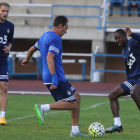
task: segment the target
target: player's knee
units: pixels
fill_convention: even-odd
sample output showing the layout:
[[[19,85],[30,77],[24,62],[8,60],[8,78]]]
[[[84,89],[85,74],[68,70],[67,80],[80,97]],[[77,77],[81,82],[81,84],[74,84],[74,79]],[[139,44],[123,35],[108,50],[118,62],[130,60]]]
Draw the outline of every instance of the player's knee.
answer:
[[[110,100],[115,98],[115,95],[112,91],[109,95],[109,98]]]
[[[7,86],[3,85],[5,86],[1,86],[1,93],[7,93]]]
[[[76,100],[76,102],[79,103],[81,102],[81,98],[78,92],[76,92],[74,93]]]
[[[76,107],[77,109],[77,105],[76,101],[72,102],[71,103],[71,110],[75,109]]]
[[[138,92],[134,91],[130,91],[131,98],[132,97],[137,96]]]

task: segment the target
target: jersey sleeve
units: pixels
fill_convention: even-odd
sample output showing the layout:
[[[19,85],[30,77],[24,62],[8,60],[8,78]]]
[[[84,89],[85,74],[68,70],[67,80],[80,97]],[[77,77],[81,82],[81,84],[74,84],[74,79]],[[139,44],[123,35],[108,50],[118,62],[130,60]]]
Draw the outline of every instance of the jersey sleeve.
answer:
[[[14,23],[12,27],[12,28],[9,34],[7,43],[9,43],[13,44],[14,40],[13,35],[14,37]]]
[[[134,39],[138,41],[139,43],[140,41],[140,34],[134,33],[133,32],[130,36]]]
[[[49,47],[48,52],[51,52],[56,55],[59,55],[60,50],[62,46],[62,39],[56,38],[54,38],[51,42],[51,43]]]
[[[36,50],[40,50],[39,43],[39,39],[34,45],[34,47]]]

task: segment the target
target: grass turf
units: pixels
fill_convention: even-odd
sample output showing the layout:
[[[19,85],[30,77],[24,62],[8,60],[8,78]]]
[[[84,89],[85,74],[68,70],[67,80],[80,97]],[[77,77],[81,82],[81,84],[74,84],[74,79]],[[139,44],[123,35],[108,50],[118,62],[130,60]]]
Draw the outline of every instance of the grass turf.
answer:
[[[9,95],[9,100],[6,113],[7,126],[0,126],[0,140],[65,140],[74,139],[69,137],[71,130],[71,120],[70,111],[60,111],[52,110],[45,113],[44,118],[44,125],[40,125],[37,120],[36,113],[33,108],[34,108],[34,104],[45,104],[54,102],[52,96],[26,95]],[[91,123],[95,122],[99,122],[104,125],[105,128],[110,127],[114,122],[113,116],[110,108],[109,99],[106,97],[81,97],[81,107],[79,125],[80,130],[86,134],[88,134],[88,128]],[[133,100],[129,98],[119,98],[120,106],[120,114],[123,127],[125,131],[122,133],[104,134],[102,138],[97,138],[95,139],[112,140],[139,140],[139,126],[140,128],[139,120],[140,122],[139,112]],[[88,138],[73,138],[76,139],[90,139]]]

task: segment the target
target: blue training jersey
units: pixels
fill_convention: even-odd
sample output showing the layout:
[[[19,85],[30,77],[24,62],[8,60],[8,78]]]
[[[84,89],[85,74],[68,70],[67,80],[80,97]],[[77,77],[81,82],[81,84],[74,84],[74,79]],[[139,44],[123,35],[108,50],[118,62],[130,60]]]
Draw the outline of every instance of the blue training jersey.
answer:
[[[13,39],[14,41],[13,37],[14,31],[14,24],[6,20],[2,23],[0,21],[0,60],[7,60],[7,57],[9,56],[9,52],[7,55],[3,50],[5,45],[6,47],[8,44],[9,43],[13,44]]]
[[[127,42],[124,48],[123,49],[122,53],[124,58],[126,73],[127,76],[127,80],[132,79],[140,79],[140,35],[135,33],[132,33],[131,36],[132,38],[129,40]]]
[[[40,50],[42,60],[43,64],[43,80],[44,84],[51,84],[52,82],[52,77],[48,67],[47,61],[46,57],[47,57],[48,52],[53,52],[51,53],[55,54],[54,60],[55,64],[55,70],[57,75],[58,81],[59,82],[65,82],[66,80],[65,81],[65,76],[62,64],[62,40],[60,36],[53,32],[49,31],[45,33],[44,33],[36,43],[34,46],[34,48]]]

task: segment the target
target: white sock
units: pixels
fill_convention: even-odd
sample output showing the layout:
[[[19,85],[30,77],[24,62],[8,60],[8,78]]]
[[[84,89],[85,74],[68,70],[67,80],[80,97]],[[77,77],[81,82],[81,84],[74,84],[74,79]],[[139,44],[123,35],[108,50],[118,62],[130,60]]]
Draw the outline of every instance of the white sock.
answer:
[[[46,111],[50,110],[50,105],[48,104],[43,104],[45,105],[41,105],[41,109],[44,111]]]
[[[72,126],[72,132],[74,133],[78,133],[79,131],[79,127],[77,126]]]
[[[1,111],[1,117],[4,117],[5,119],[5,113],[7,112]]]
[[[120,117],[116,117],[115,119],[114,117],[114,125],[121,126],[121,121]]]

